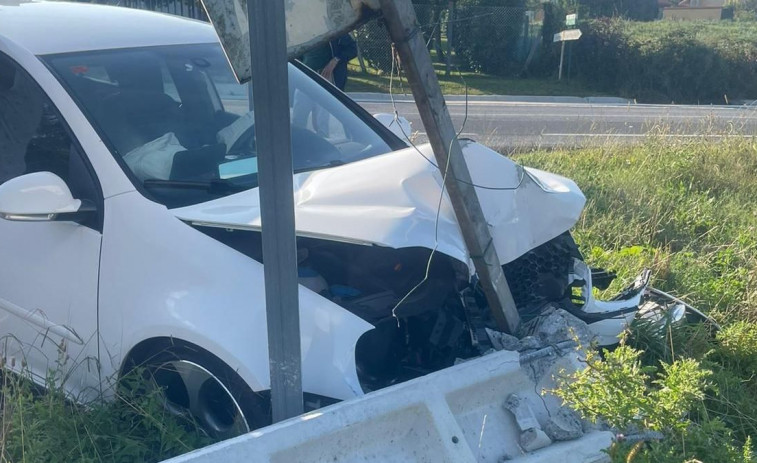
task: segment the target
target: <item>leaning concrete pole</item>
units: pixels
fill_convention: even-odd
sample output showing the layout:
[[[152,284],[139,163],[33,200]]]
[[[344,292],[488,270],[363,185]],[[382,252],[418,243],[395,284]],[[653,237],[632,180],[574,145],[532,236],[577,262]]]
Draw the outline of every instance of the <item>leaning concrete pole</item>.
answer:
[[[445,184],[467,247],[472,259],[492,313],[500,329],[514,334],[520,325],[520,318],[498,257],[466,163],[436,75],[410,0],[380,0],[380,6],[392,39],[398,52],[438,165],[443,173],[449,162],[449,168]]]

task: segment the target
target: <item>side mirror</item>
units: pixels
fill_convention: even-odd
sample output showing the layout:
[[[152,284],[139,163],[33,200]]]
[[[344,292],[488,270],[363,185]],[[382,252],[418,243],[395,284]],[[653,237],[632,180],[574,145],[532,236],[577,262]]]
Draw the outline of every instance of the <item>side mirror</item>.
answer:
[[[400,116],[395,120],[394,114],[384,113],[374,114],[374,117],[401,139],[409,143],[412,135],[412,125],[404,116]]]
[[[49,172],[38,172],[20,176],[7,181],[0,186],[0,218],[13,221],[54,221],[62,214],[70,215],[82,211],[82,201],[74,199],[66,183],[58,176]]]

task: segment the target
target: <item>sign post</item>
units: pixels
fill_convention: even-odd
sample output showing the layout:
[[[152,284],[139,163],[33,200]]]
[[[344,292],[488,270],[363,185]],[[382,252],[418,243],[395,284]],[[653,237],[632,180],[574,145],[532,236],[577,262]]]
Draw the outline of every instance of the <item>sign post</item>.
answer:
[[[253,80],[251,101],[255,110],[255,127],[261,216],[270,381],[273,422],[302,414],[303,408],[296,244],[294,216],[293,177],[290,130],[288,79],[288,59],[344,33],[378,14],[378,0],[201,0],[220,39],[235,76],[241,84]]]
[[[562,42],[558,77],[558,80],[561,80],[563,67],[565,46],[565,41],[574,41],[579,39],[582,35],[581,29],[572,29],[563,31],[554,35],[553,42]]]
[[[298,284],[293,191],[293,165],[291,149],[285,9],[285,0],[248,0],[247,7],[249,22],[249,43],[251,62],[252,89],[255,114],[264,116],[255,118],[255,133],[259,170],[258,174],[261,216],[266,308],[272,411],[273,422],[277,422],[303,413],[301,362],[301,344],[299,318]]]

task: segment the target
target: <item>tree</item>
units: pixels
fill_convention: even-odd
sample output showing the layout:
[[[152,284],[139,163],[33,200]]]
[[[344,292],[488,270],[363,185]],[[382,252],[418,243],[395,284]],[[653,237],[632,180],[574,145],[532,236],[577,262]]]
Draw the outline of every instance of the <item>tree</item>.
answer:
[[[649,21],[657,19],[659,9],[657,0],[578,0],[578,6],[580,17],[596,18],[609,17],[622,17],[628,19],[640,21]]]

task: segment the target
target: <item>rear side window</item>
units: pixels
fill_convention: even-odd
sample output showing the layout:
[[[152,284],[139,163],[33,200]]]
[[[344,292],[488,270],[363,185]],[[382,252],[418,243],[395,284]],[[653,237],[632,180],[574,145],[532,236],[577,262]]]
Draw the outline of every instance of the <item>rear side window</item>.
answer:
[[[62,178],[68,185],[75,197],[95,201],[94,184],[86,168],[77,145],[72,138],[59,113],[43,91],[29,75],[7,56],[0,54],[0,184],[19,176],[31,173],[45,171],[51,172]]]

